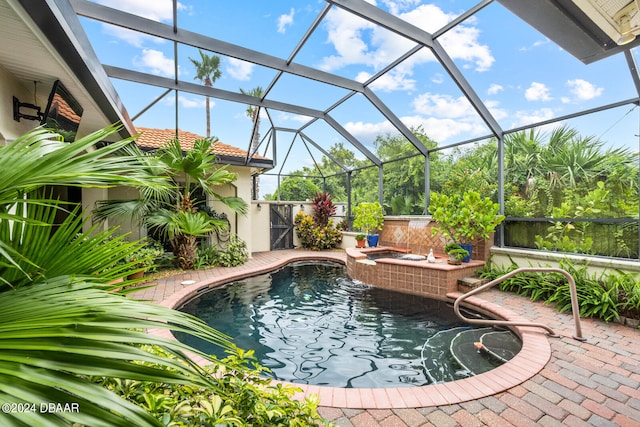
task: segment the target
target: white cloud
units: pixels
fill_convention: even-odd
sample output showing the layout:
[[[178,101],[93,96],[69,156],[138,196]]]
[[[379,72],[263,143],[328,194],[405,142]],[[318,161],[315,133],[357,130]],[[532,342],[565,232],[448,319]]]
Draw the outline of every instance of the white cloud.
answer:
[[[173,18],[173,11],[172,0],[156,0],[152,1],[146,0],[97,0],[96,2],[103,5],[144,17],[145,18],[160,22],[167,21],[171,21]],[[185,10],[188,8],[183,4],[178,1],[178,10]]]
[[[356,64],[371,67],[374,72],[381,69],[397,58],[400,53],[406,52],[415,46],[414,42],[379,27],[340,9],[331,10],[325,20],[325,29],[327,33],[327,41],[335,48],[336,54],[323,58],[319,68],[329,71]],[[471,25],[475,20],[471,19],[444,34],[440,40],[451,57],[472,64],[476,71],[485,71],[495,62],[489,48],[478,41],[480,34],[479,30]],[[434,5],[421,5],[408,12],[397,15],[401,18],[427,31],[433,32],[454,19],[455,15],[446,13]],[[422,63],[433,62],[435,58],[429,49],[424,49],[396,67],[397,72],[409,78],[413,73],[414,67]],[[393,12],[414,5],[414,0],[391,3],[387,0],[387,4]],[[407,85],[397,85],[398,90],[407,87]]]
[[[107,34],[126,43],[135,47],[140,48],[146,43],[152,43],[161,44],[165,42],[162,39],[128,29],[105,24],[103,27],[103,31]]]
[[[458,25],[453,29],[444,34],[441,41],[442,45],[453,59],[461,59],[468,62],[466,67],[470,67],[470,64],[475,64],[475,70],[481,72],[489,70],[495,61],[488,46],[478,42],[480,32],[477,28]]]
[[[206,105],[204,97],[196,98],[189,98],[182,95],[178,97],[179,104],[185,108],[204,108]],[[216,103],[210,98],[210,107],[213,107]]]
[[[355,137],[360,140],[371,142],[379,135],[390,133],[396,134],[398,131],[390,122],[386,121],[377,123],[353,122],[349,122],[344,125],[344,128]]]
[[[494,95],[504,90],[504,88],[502,85],[496,84],[491,84],[487,91],[487,94],[492,95]]]
[[[298,123],[306,123],[313,119],[312,118],[312,117],[301,115],[297,115],[291,114],[284,112],[279,112],[278,117],[278,119],[284,122],[288,121],[292,121]]]
[[[438,84],[442,84],[445,80],[444,75],[440,73],[436,73],[431,79],[432,82]]]
[[[415,85],[416,81],[407,77],[401,70],[394,69],[375,80],[369,87],[374,90],[388,92],[396,90],[406,90],[408,91],[415,90]],[[359,82],[366,82],[372,75],[366,71],[362,71],[356,76],[355,80]]]
[[[401,10],[405,10],[410,8],[420,3],[420,0],[382,0],[382,3],[388,8],[391,13],[395,15],[399,14]]]
[[[515,113],[516,121],[512,125],[512,127],[519,127],[524,126],[543,121],[549,120],[554,118],[554,111],[550,108],[541,108],[543,109],[536,110],[532,112],[518,111]]]
[[[328,42],[335,48],[337,54],[323,58],[320,68],[328,71],[338,69],[349,64],[359,63],[369,65],[373,65],[369,55],[367,43],[363,39],[363,33],[373,30],[376,26],[341,9],[332,9],[327,15],[325,19],[325,27],[327,31]]]
[[[479,135],[487,132],[487,128],[480,121],[477,117],[471,118],[449,118],[427,117],[419,115],[401,117],[401,121],[409,128],[415,128],[422,127],[429,137],[441,143],[460,135],[465,134]],[[345,125],[345,129],[358,139],[367,143],[373,142],[378,135],[391,134],[397,134],[398,130],[388,121],[378,122],[379,123],[350,122]]]
[[[528,46],[525,46],[518,49],[519,51],[523,51],[524,52],[532,50],[536,48],[550,43],[550,39],[543,39],[545,40],[541,40],[535,41],[532,45]]]
[[[456,98],[447,95],[439,94],[425,93],[416,97],[413,102],[414,110],[419,114],[444,118],[460,118],[464,117],[475,116],[473,108],[467,99],[463,96]]]
[[[574,79],[567,82],[571,93],[575,95],[579,100],[589,100],[597,97],[601,95],[604,89],[600,87],[597,87],[591,83],[585,80],[581,79]]]
[[[178,97],[178,101],[181,106],[185,108],[204,109],[206,105],[205,97],[190,97],[179,95]],[[161,100],[162,104],[168,107],[175,107],[175,95],[168,95]],[[212,108],[216,105],[215,98],[210,98],[210,108]]]
[[[153,74],[168,77],[174,77],[174,61],[164,56],[164,53],[160,51],[152,49],[142,49],[142,57],[136,56],[133,60],[133,62],[136,66],[148,69]]]
[[[160,22],[171,22],[173,18],[173,13],[172,0],[156,0],[152,1],[146,0],[96,0],[97,3],[119,10],[127,12],[152,20]],[[104,32],[112,36],[136,47],[140,47],[146,42],[163,43],[162,39],[150,36],[128,29],[114,26],[107,24],[103,24]],[[182,11],[190,9],[178,1],[177,9]]]
[[[485,105],[493,117],[498,121],[508,117],[509,113],[505,110],[501,108],[499,108],[499,102],[495,101],[484,101]]]
[[[280,33],[284,34],[286,31],[286,27],[292,25],[293,23],[294,15],[295,11],[292,7],[289,13],[290,14],[284,14],[279,16],[278,19],[278,26],[277,31]]]
[[[232,77],[237,80],[245,81],[250,79],[255,65],[248,62],[233,58],[229,58],[227,62],[226,72]]]
[[[532,82],[530,87],[525,91],[525,98],[530,101],[549,101],[552,99],[549,93],[549,89],[545,84],[537,82]]]

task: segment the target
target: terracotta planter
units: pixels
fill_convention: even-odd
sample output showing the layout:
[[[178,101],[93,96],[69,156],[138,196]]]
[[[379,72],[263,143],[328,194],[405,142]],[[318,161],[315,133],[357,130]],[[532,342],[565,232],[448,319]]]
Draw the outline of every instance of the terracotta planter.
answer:
[[[140,279],[144,277],[144,271],[138,271],[127,276],[127,279],[130,280],[135,280]]]
[[[359,248],[364,248],[365,246],[365,239],[361,239],[363,240],[356,240],[356,247]]]

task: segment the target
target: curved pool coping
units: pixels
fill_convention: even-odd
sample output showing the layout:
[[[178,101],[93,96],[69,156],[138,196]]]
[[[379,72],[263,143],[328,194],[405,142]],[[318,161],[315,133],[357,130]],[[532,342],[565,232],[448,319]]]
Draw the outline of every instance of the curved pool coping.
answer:
[[[547,335],[537,328],[515,326],[511,329],[519,335],[522,341],[522,349],[515,357],[506,363],[488,372],[460,380],[417,387],[383,388],[340,388],[292,383],[288,383],[302,390],[296,397],[317,395],[320,406],[359,409],[394,409],[426,407],[455,404],[490,396],[505,391],[522,383],[540,372],[551,358],[551,348]],[[201,289],[216,287],[228,282],[271,272],[293,262],[313,260],[330,261],[345,264],[344,253],[323,252],[316,254],[296,254],[264,264],[249,271],[233,272],[204,280],[188,286],[166,298],[159,304],[171,308],[177,308],[191,298]],[[506,308],[477,297],[469,297],[466,305],[495,317],[513,321],[528,321]],[[170,339],[175,339],[168,329],[155,329],[148,332]],[[193,359],[198,363],[204,365],[211,362],[194,354]],[[461,294],[451,293],[446,296],[452,299]]]

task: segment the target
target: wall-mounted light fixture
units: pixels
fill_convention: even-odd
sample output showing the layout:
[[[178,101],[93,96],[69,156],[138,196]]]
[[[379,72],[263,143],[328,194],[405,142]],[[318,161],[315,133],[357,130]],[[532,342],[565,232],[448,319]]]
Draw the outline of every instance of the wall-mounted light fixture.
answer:
[[[300,209],[303,210],[304,210],[304,204],[300,204]]]
[[[261,209],[261,205],[259,202],[256,206],[257,210],[260,211]]]

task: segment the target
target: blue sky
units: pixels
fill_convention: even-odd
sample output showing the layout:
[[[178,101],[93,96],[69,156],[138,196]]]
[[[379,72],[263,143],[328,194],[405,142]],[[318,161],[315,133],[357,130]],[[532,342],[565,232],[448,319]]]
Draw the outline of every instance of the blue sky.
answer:
[[[623,55],[617,55],[589,65],[584,65],[494,1],[470,19],[438,39],[501,126],[505,130],[599,106],[637,96]],[[285,59],[289,57],[304,34],[326,4],[323,0],[241,0],[237,1],[186,0],[179,2],[178,27]],[[488,134],[488,129],[442,67],[429,51],[422,49],[370,86],[408,127],[421,126],[431,138],[445,145]],[[324,18],[310,39],[295,57],[294,62],[363,82],[413,47],[414,43],[334,7]],[[174,78],[174,44],[83,18],[82,22],[102,63]],[[371,3],[429,32],[434,32],[478,2],[463,0],[376,0]],[[638,110],[628,106],[563,123],[578,128],[582,134],[600,137],[612,145],[638,150]],[[330,114],[361,142],[370,147],[377,134],[397,133],[380,113],[360,96],[355,96]],[[346,95],[347,91],[293,76],[284,76],[268,96],[274,100],[325,110]],[[251,122],[245,115],[246,105],[212,99],[212,133],[225,143],[245,149],[249,146]],[[222,55],[222,76],[213,86],[231,91],[248,90],[258,86],[266,88],[276,75],[275,71]],[[99,3],[168,24],[172,23],[171,2],[166,0],[98,0]],[[164,89],[112,80],[131,116],[135,115],[163,93]],[[204,97],[183,93],[179,97],[179,125],[181,129],[205,135]],[[175,128],[174,96],[169,95],[133,122],[140,127]],[[197,49],[181,45],[178,49],[178,79],[194,83],[195,69],[188,58],[200,58]],[[304,129],[307,135],[326,148],[345,140],[321,121]],[[310,119],[274,111],[270,117],[263,116],[260,133],[264,136],[271,124],[296,129]],[[294,145],[295,160],[288,160],[283,169],[287,171],[310,163],[311,157],[298,140]],[[280,170],[293,135],[279,132],[276,172]],[[322,154],[312,153],[318,160]]]

